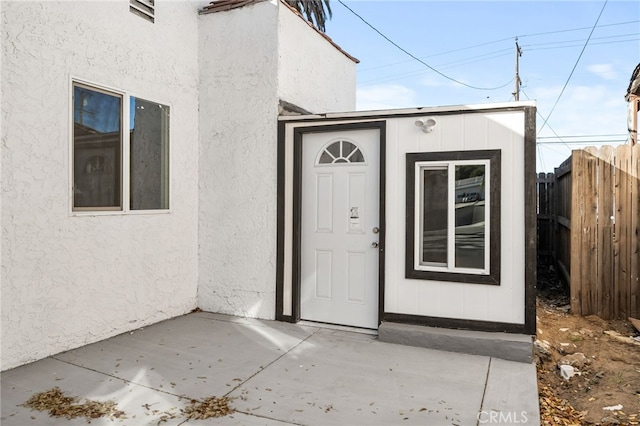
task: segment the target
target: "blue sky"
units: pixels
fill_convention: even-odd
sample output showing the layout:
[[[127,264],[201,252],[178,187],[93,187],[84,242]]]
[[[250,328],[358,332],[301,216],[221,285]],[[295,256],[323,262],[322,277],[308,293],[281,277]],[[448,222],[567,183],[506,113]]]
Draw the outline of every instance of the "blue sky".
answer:
[[[520,68],[521,87],[520,100],[536,100],[538,108],[538,171],[551,171],[570,155],[571,150],[590,145],[599,146],[605,143],[624,143],[627,139],[627,104],[624,99],[632,72],[640,60],[640,1],[630,0],[588,1],[387,1],[342,0],[353,12],[337,0],[330,0],[333,16],[326,24],[326,33],[339,45],[361,61],[358,67],[357,110],[488,103],[513,101],[515,66],[515,38],[521,47]],[[399,46],[449,78],[440,75],[393,45],[360,19],[354,12]],[[459,83],[495,90],[480,90]]]

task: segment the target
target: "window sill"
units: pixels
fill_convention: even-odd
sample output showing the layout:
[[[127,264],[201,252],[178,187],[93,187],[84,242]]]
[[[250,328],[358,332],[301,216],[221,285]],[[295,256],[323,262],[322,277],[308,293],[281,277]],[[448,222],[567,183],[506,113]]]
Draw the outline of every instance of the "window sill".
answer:
[[[170,214],[173,212],[169,209],[165,210],[147,210],[125,211],[120,210],[114,211],[115,210],[95,211],[72,211],[70,214],[71,217],[89,217],[112,216],[127,216],[134,215],[132,216],[149,215],[159,215]]]

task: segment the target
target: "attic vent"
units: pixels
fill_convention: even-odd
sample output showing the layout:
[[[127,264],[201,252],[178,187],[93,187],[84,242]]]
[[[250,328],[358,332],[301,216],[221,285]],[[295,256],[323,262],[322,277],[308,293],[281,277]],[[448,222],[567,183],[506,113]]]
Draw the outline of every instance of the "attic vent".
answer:
[[[154,23],[155,4],[155,0],[130,0],[130,12],[143,18],[147,20],[152,23]]]

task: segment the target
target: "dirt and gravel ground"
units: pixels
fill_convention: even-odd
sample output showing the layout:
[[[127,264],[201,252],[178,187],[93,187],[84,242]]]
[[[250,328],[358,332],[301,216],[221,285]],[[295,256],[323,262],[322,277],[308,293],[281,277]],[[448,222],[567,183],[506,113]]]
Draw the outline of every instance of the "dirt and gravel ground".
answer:
[[[570,314],[568,293],[551,268],[543,267],[538,270],[537,336],[536,348],[538,380],[540,400],[541,420],[543,425],[640,425],[640,343],[627,338],[640,335],[630,322],[621,320],[606,321],[596,316],[582,317]],[[568,379],[561,377],[559,364],[571,364],[577,374]],[[619,332],[620,338],[607,332]]]

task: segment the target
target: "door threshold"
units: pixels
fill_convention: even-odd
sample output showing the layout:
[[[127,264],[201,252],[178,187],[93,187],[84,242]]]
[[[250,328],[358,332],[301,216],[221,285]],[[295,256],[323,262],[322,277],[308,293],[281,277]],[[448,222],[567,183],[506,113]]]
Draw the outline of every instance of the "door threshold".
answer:
[[[299,325],[316,327],[341,331],[357,333],[378,336],[378,329],[371,329],[352,326],[341,325],[328,323],[319,322],[307,320],[301,320],[296,323]]]

